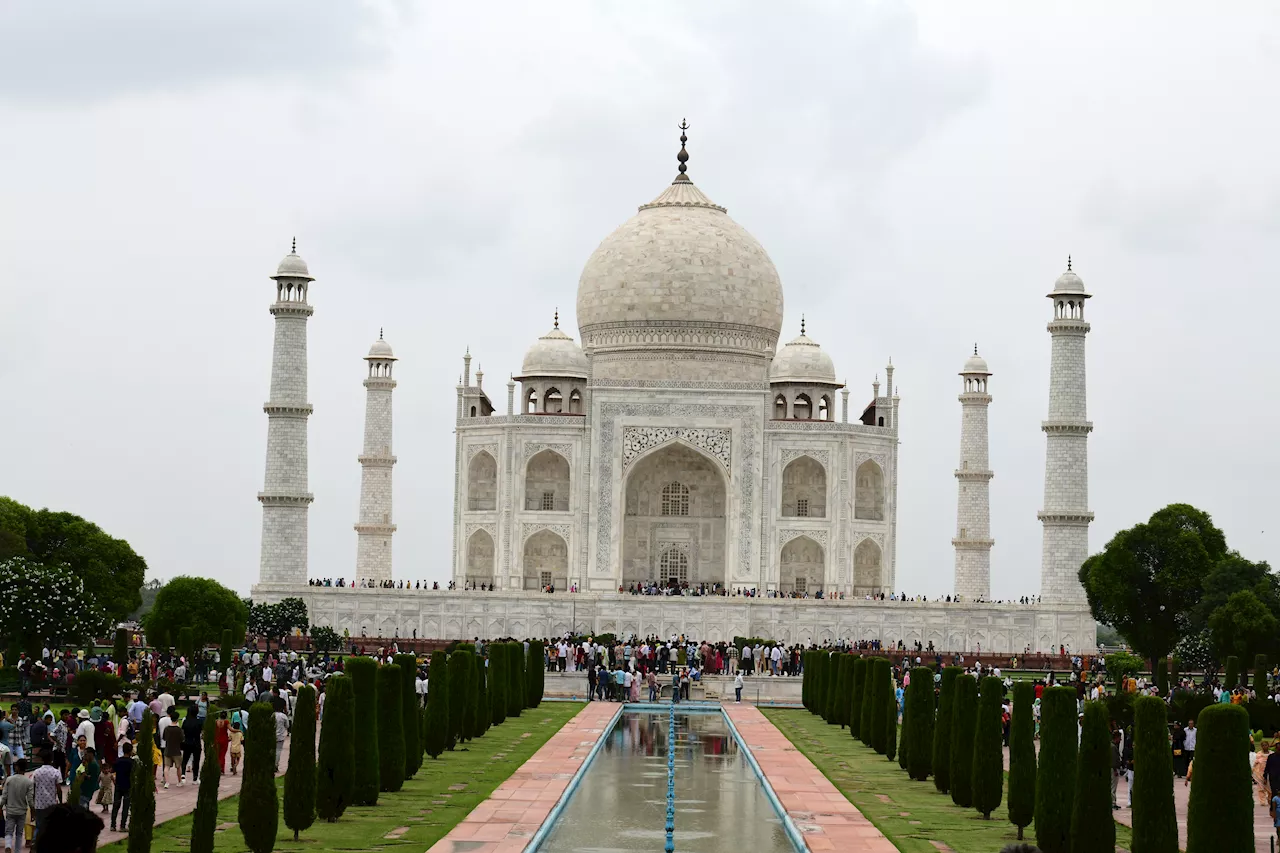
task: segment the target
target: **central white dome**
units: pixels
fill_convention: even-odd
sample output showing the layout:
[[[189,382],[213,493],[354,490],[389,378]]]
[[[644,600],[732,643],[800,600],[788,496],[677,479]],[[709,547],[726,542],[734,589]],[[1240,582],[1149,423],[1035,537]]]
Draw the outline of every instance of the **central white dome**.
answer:
[[[622,350],[680,350],[711,350],[734,353],[766,364],[776,345],[783,319],[783,295],[778,273],[761,244],[681,173],[670,187],[605,238],[586,263],[577,293],[577,316],[584,348],[593,355]]]

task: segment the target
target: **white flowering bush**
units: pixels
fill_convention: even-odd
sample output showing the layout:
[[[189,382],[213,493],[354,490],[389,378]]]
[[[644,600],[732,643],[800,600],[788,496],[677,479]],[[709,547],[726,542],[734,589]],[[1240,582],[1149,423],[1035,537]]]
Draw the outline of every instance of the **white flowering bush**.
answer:
[[[108,629],[108,621],[101,606],[86,595],[84,583],[69,566],[44,564],[19,555],[0,562],[0,633],[6,641],[24,647],[84,642],[105,636]]]

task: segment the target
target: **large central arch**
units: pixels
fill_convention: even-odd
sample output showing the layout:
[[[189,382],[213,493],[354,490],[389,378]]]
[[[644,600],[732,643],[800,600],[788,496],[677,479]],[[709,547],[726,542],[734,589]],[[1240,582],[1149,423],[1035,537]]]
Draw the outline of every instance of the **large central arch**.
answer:
[[[544,529],[530,536],[524,543],[522,557],[522,574],[523,588],[527,590],[539,590],[553,585],[557,591],[567,591],[568,559],[568,546],[564,538],[552,531]]]
[[[718,461],[687,445],[675,442],[651,451],[632,464],[623,485],[624,505],[623,532],[620,555],[621,580],[622,584],[643,583],[672,576],[673,560],[686,567],[687,580],[690,585],[726,583],[727,549],[727,477]]]

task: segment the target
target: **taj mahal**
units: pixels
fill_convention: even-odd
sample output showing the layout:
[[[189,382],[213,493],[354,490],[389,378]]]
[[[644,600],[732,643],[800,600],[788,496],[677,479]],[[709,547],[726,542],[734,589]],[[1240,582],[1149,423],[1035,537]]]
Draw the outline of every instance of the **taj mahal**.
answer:
[[[260,573],[253,600],[305,599],[313,622],[358,636],[456,638],[606,633],[668,636],[681,633],[712,642],[750,635],[796,643],[872,639],[928,644],[942,650],[1008,652],[1095,648],[1095,629],[1076,572],[1088,553],[1087,447],[1084,282],[1069,266],[1050,288],[1051,371],[1046,456],[1040,600],[1035,605],[989,603],[993,537],[989,507],[988,413],[992,372],[976,350],[959,358],[960,423],[953,601],[893,601],[897,563],[899,421],[902,411],[891,359],[867,395],[853,393],[803,322],[784,336],[782,281],[765,248],[690,179],[683,124],[675,179],[600,242],[583,267],[576,295],[577,340],[561,325],[558,311],[503,388],[486,387],[468,349],[456,391],[453,537],[450,590],[385,588],[393,573],[392,402],[397,359],[381,336],[366,354],[366,420],[355,566],[324,566],[318,574],[360,578],[357,589],[310,585],[307,546],[307,327],[313,278],[295,248],[275,272],[275,338],[270,392]]]

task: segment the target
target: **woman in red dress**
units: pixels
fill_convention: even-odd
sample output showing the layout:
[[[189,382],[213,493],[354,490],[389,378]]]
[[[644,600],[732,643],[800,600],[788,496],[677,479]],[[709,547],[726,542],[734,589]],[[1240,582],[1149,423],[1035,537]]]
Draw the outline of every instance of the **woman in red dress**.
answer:
[[[227,711],[221,711],[216,724],[215,737],[215,741],[219,766],[222,773],[226,774],[226,756],[228,751],[229,741],[229,725]]]

